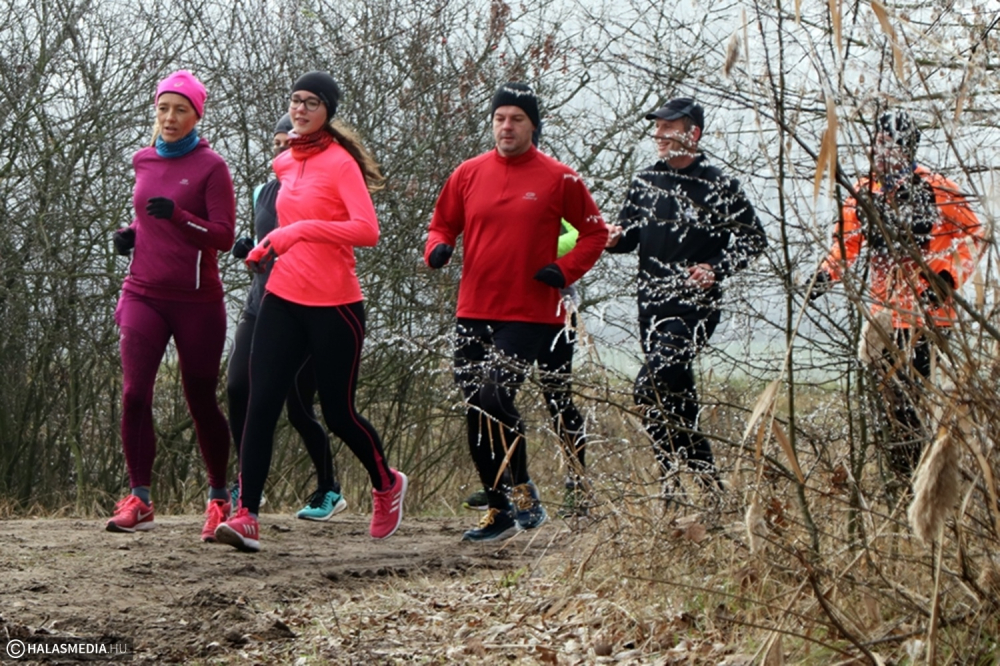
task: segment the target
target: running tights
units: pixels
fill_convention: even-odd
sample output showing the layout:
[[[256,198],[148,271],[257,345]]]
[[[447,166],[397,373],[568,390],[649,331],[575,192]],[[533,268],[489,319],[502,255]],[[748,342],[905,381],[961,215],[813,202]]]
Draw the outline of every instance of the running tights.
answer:
[[[394,478],[385,458],[381,440],[375,428],[356,411],[355,398],[365,327],[364,310],[361,302],[338,306],[317,307],[297,304],[268,293],[263,299],[254,332],[250,360],[250,396],[241,457],[241,503],[252,513],[258,513],[260,497],[270,468],[274,432],[282,407],[296,374],[311,354],[315,367],[315,377],[324,419],[331,432],[344,441],[368,471],[373,488],[380,491],[392,486]]]

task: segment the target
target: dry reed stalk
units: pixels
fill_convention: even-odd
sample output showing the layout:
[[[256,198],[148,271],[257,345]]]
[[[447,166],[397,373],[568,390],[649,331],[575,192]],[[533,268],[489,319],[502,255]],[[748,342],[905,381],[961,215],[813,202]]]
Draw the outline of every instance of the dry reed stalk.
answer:
[[[763,445],[768,433],[774,430],[768,427],[765,419],[772,418],[777,393],[781,385],[781,377],[768,384],[757,399],[744,431],[742,439],[745,443],[751,432],[757,429],[755,444],[755,480],[750,501],[745,516],[745,525],[751,554],[758,553],[762,544],[761,534],[758,530],[764,525],[764,509],[760,497],[759,489],[763,481]]]
[[[980,466],[983,476],[984,484],[987,490],[989,500],[988,504],[988,508],[994,524],[994,528],[1000,535],[1000,503],[997,493],[995,481],[991,466],[986,456],[986,452],[982,451],[982,447],[978,446],[973,446],[973,451]]]
[[[504,472],[508,468],[512,457],[516,450],[517,446],[523,442],[523,437],[519,434],[515,436],[514,441],[510,446],[507,445],[506,438],[502,426],[500,432],[500,436],[501,444],[505,453],[504,459],[502,461],[494,482],[494,488],[499,487],[500,481]]]
[[[881,358],[883,351],[891,344],[890,329],[891,331],[892,314],[890,310],[883,308],[865,318],[860,337],[858,353],[859,360],[868,365],[872,365]]]
[[[960,494],[959,475],[960,448],[946,428],[941,425],[937,437],[918,468],[913,485],[914,497],[907,514],[911,528],[916,536],[925,544],[932,545],[943,530],[946,518],[957,502]]]
[[[772,412],[777,392],[781,385],[781,378],[779,377],[768,384],[759,396],[756,401],[744,431],[742,439],[745,442],[750,434],[761,419]]]
[[[841,0],[829,0],[829,8],[834,35],[834,39],[838,53],[843,53],[842,27]]]
[[[790,465],[800,484],[805,484],[805,479],[804,474],[799,464],[796,454],[789,437],[777,419],[772,419],[772,431],[776,439],[789,460]]]
[[[767,648],[762,661],[762,666],[784,666],[785,663],[784,658],[782,640],[782,634],[778,632],[773,632],[766,644]]]
[[[937,637],[940,613],[940,584],[943,555],[942,538],[937,538],[933,547],[934,563],[934,586],[932,606],[927,638],[927,666],[933,666],[937,663],[936,659]],[[943,533],[943,523],[941,529]]]
[[[830,192],[834,190],[836,183],[837,161],[837,142],[838,120],[832,92],[826,90],[824,94],[826,100],[827,118],[827,126],[822,136],[820,150],[817,159],[817,166],[814,178],[814,188],[813,195],[814,201],[818,198],[824,175],[828,175]]]
[[[872,0],[872,8],[876,16],[883,31],[888,38],[892,49],[894,68],[895,73],[900,81],[905,81],[905,74],[903,57],[903,53],[894,30],[890,22],[885,6],[877,0]]]
[[[991,594],[995,597],[1000,597],[1000,568],[997,563],[993,558],[987,558],[987,564],[981,571],[977,581],[978,585],[987,592]]]
[[[740,37],[738,32],[734,32],[729,41],[727,47],[726,56],[723,68],[723,73],[727,78],[731,77],[733,69],[740,58]]]
[[[762,543],[762,537],[761,533],[765,526],[764,516],[765,512],[760,499],[759,493],[755,490],[752,499],[745,515],[745,524],[748,540],[749,549],[751,554],[757,554],[760,550]]]

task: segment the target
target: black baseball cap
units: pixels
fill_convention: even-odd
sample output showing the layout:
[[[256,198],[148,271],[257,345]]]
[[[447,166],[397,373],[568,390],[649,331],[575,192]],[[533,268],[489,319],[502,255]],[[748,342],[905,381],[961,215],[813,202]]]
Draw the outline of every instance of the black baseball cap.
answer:
[[[704,109],[693,98],[676,98],[669,101],[662,107],[644,116],[646,120],[654,120],[658,119],[667,120],[675,120],[684,117],[690,118],[696,126],[703,130],[704,128]]]

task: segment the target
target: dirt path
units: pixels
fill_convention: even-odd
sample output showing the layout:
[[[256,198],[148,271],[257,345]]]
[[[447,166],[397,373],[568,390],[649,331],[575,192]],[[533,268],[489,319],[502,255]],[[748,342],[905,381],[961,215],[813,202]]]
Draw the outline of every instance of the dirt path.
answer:
[[[237,659],[241,647],[253,642],[266,649],[297,640],[297,633],[270,612],[276,609],[330,603],[331,596],[341,591],[385,585],[387,578],[403,579],[415,576],[448,579],[475,569],[513,569],[537,554],[532,547],[509,548],[459,543],[461,532],[474,522],[469,517],[440,519],[406,519],[398,534],[383,542],[374,542],[367,534],[367,516],[341,516],[329,523],[311,523],[280,515],[264,515],[261,527],[262,552],[247,555],[225,545],[200,543],[201,516],[157,516],[157,529],[133,535],[105,533],[102,521],[72,519],[0,520],[0,652],[7,637],[25,637],[39,632],[93,638],[104,636],[132,639],[137,661],[155,663]]]

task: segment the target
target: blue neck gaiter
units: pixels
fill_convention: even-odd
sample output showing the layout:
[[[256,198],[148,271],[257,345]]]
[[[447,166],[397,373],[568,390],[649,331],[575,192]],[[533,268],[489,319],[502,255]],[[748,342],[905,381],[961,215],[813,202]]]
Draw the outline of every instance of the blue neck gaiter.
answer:
[[[199,144],[199,138],[196,127],[186,137],[174,142],[167,142],[160,136],[157,137],[155,145],[156,151],[160,157],[169,158],[177,158],[185,155],[193,150]]]

